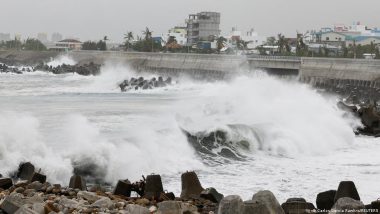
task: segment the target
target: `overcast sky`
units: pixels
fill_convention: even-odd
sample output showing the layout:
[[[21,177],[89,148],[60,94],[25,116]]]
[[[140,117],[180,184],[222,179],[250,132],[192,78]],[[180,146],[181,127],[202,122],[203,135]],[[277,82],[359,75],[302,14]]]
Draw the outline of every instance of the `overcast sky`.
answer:
[[[22,34],[24,38],[28,36],[35,37],[38,32],[46,32],[50,35],[54,32],[59,32],[66,37],[74,36],[86,40],[90,39],[97,40],[106,35],[114,41],[121,41],[125,32],[130,31],[139,34],[147,26],[157,34],[165,33],[168,29],[176,25],[183,25],[188,14],[203,11],[212,11],[221,12],[221,29],[225,34],[234,26],[241,30],[253,28],[261,34],[266,36],[275,35],[281,32],[288,36],[294,36],[297,30],[302,31],[328,26],[332,26],[337,23],[351,24],[356,20],[371,27],[380,26],[380,0],[374,0],[253,0],[116,0],[0,0],[0,33]]]

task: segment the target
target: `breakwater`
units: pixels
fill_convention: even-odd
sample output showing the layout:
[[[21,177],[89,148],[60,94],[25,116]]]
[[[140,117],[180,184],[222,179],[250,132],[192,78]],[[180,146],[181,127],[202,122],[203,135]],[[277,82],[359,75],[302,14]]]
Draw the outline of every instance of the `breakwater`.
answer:
[[[188,75],[196,79],[213,78],[227,78],[238,73],[259,68],[272,71],[275,70],[277,74],[289,75],[288,71],[293,71],[297,73],[301,81],[309,83],[313,85],[323,85],[327,87],[342,85],[362,86],[367,87],[380,88],[380,60],[348,59],[322,58],[273,57],[269,56],[255,56],[251,57],[209,54],[186,54],[164,53],[149,53],[127,52],[101,51],[73,51],[65,53],[49,52],[15,51],[0,51],[0,61],[7,63],[34,64],[47,61],[62,54],[67,54],[80,64],[92,62],[101,64],[107,61],[118,63],[125,63],[139,71],[146,71],[162,73],[168,73],[172,76],[179,75]]]

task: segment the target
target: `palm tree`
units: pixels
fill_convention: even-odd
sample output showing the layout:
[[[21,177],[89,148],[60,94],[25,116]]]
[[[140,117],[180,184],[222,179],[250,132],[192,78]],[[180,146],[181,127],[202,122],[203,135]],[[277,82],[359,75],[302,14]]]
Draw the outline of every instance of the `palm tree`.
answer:
[[[225,48],[225,42],[228,40],[222,36],[218,37],[220,38],[217,38],[216,44],[217,42],[217,48],[219,54],[220,52],[220,51],[224,46]]]
[[[130,42],[133,38],[134,40],[133,32],[129,31],[130,32],[126,32],[128,33],[124,35],[124,39],[126,40],[127,50],[129,49]]]
[[[150,40],[152,37],[152,35],[153,31],[150,31],[148,27],[146,27],[145,31],[142,32],[144,36],[146,41]]]
[[[285,38],[285,36],[281,34],[278,34],[278,38],[277,43],[279,50],[280,53],[282,54],[290,51],[289,40]]]

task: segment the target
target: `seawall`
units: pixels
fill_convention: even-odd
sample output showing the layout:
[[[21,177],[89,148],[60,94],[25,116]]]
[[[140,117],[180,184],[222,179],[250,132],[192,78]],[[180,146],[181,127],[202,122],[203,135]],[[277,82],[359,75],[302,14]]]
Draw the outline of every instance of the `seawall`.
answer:
[[[40,62],[46,62],[61,54],[67,54],[81,64],[92,62],[100,64],[107,62],[124,63],[139,71],[145,71],[163,73],[168,73],[171,75],[188,75],[194,78],[226,78],[241,72],[258,68],[265,69],[277,69],[277,73],[287,70],[292,69],[297,71],[301,81],[313,84],[328,84],[332,85],[341,84],[347,84],[380,88],[380,60],[348,59],[322,58],[300,58],[272,57],[266,57],[248,58],[244,56],[237,56],[210,54],[191,54],[157,53],[122,52],[106,51],[72,51],[67,53],[22,51],[0,51],[0,61],[24,64],[36,64]]]

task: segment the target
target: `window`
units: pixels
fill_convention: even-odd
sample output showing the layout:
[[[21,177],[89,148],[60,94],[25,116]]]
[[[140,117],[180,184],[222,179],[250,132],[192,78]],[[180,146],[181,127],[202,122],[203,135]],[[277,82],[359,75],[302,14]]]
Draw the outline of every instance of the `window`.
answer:
[[[326,37],[326,41],[329,41],[329,37]]]

